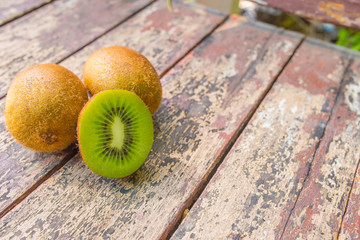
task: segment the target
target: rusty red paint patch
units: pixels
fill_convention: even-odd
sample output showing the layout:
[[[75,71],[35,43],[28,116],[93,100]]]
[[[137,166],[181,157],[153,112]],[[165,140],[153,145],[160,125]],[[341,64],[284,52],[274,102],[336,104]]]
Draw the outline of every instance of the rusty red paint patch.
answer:
[[[298,200],[297,204],[297,208],[294,210],[293,215],[297,216],[301,216],[302,221],[301,226],[297,226],[292,220],[294,218],[290,218],[290,220],[288,223],[287,228],[283,235],[284,239],[295,239],[301,236],[301,238],[306,238],[308,232],[315,228],[317,224],[314,221],[313,216],[320,213],[318,206],[322,204],[321,191],[322,186],[317,183],[313,183],[303,189],[304,194]],[[305,214],[303,212],[305,208]]]
[[[185,17],[194,19],[199,18],[199,14],[201,18],[207,15],[213,15],[207,11],[203,11],[199,9],[197,11],[190,7],[183,4],[174,2],[172,7],[172,11],[169,10],[164,0],[161,3],[161,7],[147,16],[144,22],[145,28],[141,31],[147,31],[152,28],[167,31],[171,30],[173,27],[172,22]],[[216,18],[213,17],[212,22],[220,22],[220,18]]]
[[[342,232],[340,236],[344,235],[350,237],[350,239],[360,239],[360,167],[357,172],[357,176],[355,179],[352,193],[350,197],[347,211],[342,224]]]
[[[333,0],[329,1],[319,0],[310,0],[294,1],[272,0],[265,0],[256,2],[265,3],[268,7],[272,7],[301,16],[308,17],[316,19],[320,19],[324,21],[334,23],[338,25],[360,29],[360,25],[359,21],[360,15],[360,5],[358,1],[354,0]]]
[[[215,127],[217,129],[223,129],[227,126],[228,122],[228,118],[224,116],[220,115],[219,116],[218,115],[216,119],[211,125],[211,127]]]
[[[326,124],[326,120],[329,116],[329,114],[317,113],[313,113],[308,116],[304,122],[303,128],[305,131],[307,133],[311,135],[313,139],[320,139],[320,138],[322,135]]]
[[[171,30],[173,27],[171,23],[172,22],[177,11],[176,12],[172,12],[164,6],[163,7],[163,8],[158,9],[147,16],[144,22],[145,27],[141,30],[143,32],[148,31],[153,28],[156,29],[167,31]],[[178,7],[178,5],[175,6]]]
[[[347,64],[341,60],[338,54],[331,50],[325,52],[320,50],[323,49],[308,43],[303,43],[310,48],[309,52],[298,52],[293,59],[290,64],[292,67],[287,68],[287,72],[285,69],[283,81],[291,84],[297,87],[302,88],[308,91],[311,95],[324,94],[331,94],[331,89],[337,88],[339,83],[342,79],[332,76],[338,74],[334,69],[334,65],[335,66]],[[311,52],[311,58],[308,54]],[[317,59],[315,62],[312,60]],[[298,64],[300,62],[303,64]]]
[[[190,52],[182,59],[178,62],[178,65],[181,66],[185,66],[193,60],[194,56],[194,52],[192,51]],[[174,69],[170,70],[173,71],[173,70]]]
[[[345,96],[347,89],[347,84],[352,84],[352,77],[353,72],[349,71],[345,77],[345,85],[340,94],[328,124],[324,135],[313,162],[311,171],[305,183],[305,186],[299,197],[284,234],[284,239],[293,239],[298,237],[305,238],[314,237],[314,234],[319,234],[325,238],[333,237],[337,239],[337,235],[341,224],[342,216],[345,211],[346,203],[349,194],[353,173],[353,165],[350,158],[352,149],[347,143],[349,139],[357,141],[346,133],[348,127],[357,122],[356,115],[345,102]],[[360,236],[353,231],[355,226],[360,224],[360,216],[358,218],[351,213],[347,223],[343,223],[344,228],[349,227],[351,234],[345,233],[345,239],[350,235],[352,240]],[[359,209],[360,205],[355,203],[357,209]],[[351,69],[358,69],[355,65]],[[358,199],[359,195],[354,198]],[[349,206],[352,204],[350,200]],[[301,230],[306,228],[306,231]],[[304,215],[304,208],[306,210]]]
[[[239,15],[232,14],[231,16],[230,14],[228,21],[227,21],[216,31],[221,31],[226,29],[233,28],[238,26],[242,23],[247,21],[247,19]]]

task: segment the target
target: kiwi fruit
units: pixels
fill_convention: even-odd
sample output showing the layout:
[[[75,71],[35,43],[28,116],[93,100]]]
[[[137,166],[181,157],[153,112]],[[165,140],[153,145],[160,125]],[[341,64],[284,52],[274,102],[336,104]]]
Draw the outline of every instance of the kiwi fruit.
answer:
[[[41,152],[51,152],[63,149],[76,140],[76,127],[79,114],[82,108],[88,100],[87,90],[79,78],[69,70],[57,64],[40,64],[28,68],[18,73],[12,82],[8,91],[6,99],[4,115],[6,124],[9,131],[17,142],[30,149]]]
[[[147,58],[132,49],[120,46],[112,46],[97,50],[90,55],[86,61],[83,71],[83,80],[87,88],[93,95],[105,90],[120,89],[131,91],[136,93],[144,102],[152,114],[159,108],[162,96],[162,89],[159,77],[156,71]]]
[[[135,93],[125,90],[106,90],[93,96],[84,107],[79,116],[77,133],[80,152],[85,162],[92,171],[105,177],[112,178],[119,178],[127,176],[136,171],[145,161],[151,149],[154,135],[152,117],[150,112],[144,103]]]

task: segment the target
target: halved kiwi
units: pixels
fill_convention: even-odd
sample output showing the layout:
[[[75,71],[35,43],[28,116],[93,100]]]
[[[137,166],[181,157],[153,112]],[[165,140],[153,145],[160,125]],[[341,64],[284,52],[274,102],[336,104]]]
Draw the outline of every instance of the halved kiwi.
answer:
[[[78,122],[78,138],[80,151],[83,158],[90,169],[94,172],[105,177],[114,178],[119,178],[127,176],[136,171],[145,161],[151,149],[153,141],[153,123],[151,113],[141,99],[134,93],[124,90],[107,90],[94,95],[84,107],[80,114]]]

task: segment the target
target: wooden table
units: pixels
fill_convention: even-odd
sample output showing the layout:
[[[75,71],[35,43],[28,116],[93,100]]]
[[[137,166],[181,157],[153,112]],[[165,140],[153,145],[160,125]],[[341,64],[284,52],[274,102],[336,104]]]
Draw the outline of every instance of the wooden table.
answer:
[[[163,90],[162,106],[153,116],[155,127],[155,141],[147,161],[135,174],[123,179],[113,180],[98,176],[87,168],[74,146],[60,152],[49,154],[32,152],[17,144],[7,132],[2,114],[0,120],[1,141],[0,162],[0,239],[260,239],[360,239],[360,54],[263,23],[251,22],[237,16],[230,16],[193,4],[173,3],[174,12],[167,11],[166,1],[134,0],[90,1],[72,0],[20,0],[14,1],[1,1],[0,18],[3,24],[0,28],[0,105],[3,110],[8,87],[12,79],[20,70],[35,64],[49,62],[62,64],[81,77],[84,62],[91,52],[104,46],[121,45],[131,47],[148,57],[162,78]]]

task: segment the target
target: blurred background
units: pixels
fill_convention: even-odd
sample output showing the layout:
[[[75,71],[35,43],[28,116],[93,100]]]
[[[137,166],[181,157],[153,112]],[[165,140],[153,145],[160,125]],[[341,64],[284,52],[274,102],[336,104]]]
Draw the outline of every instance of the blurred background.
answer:
[[[189,0],[189,2],[193,2],[207,6],[224,12],[238,14],[243,16],[251,20],[255,20],[265,22],[291,30],[300,32],[306,35],[326,41],[358,51],[360,50],[360,32],[352,29],[341,27],[331,24],[309,19],[306,19],[299,16],[287,13],[274,9],[258,5],[256,3],[244,0]]]

